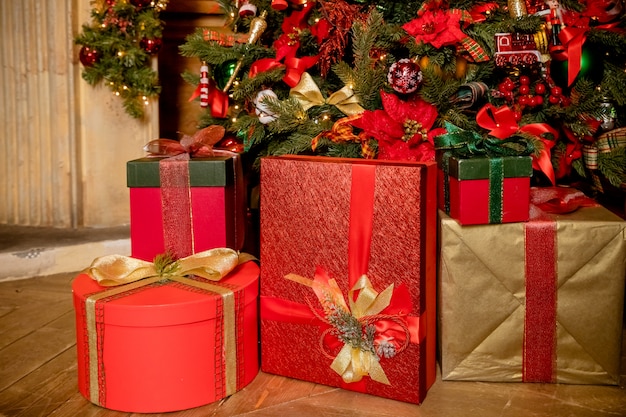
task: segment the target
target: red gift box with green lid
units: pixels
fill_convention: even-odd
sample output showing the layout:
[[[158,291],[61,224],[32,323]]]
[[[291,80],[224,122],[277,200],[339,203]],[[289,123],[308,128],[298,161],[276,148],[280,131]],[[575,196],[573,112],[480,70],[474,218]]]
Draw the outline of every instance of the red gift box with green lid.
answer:
[[[484,156],[465,158],[442,152],[438,157],[439,171],[438,175],[439,193],[439,208],[463,225],[523,222],[529,220],[530,184],[530,179],[533,173],[531,156],[488,157]]]
[[[535,123],[519,125],[514,111],[507,106],[496,107],[488,103],[477,112],[476,120],[479,130],[465,130],[446,122],[446,133],[435,138],[435,145],[437,149],[439,201],[439,208],[463,225],[508,223],[528,221],[530,204],[530,180],[534,170],[540,171],[554,184],[554,174],[550,160],[549,150],[559,133],[546,123]]]
[[[210,157],[179,158],[147,157],[127,162],[127,184],[130,189],[130,214],[131,256],[150,261],[158,254],[168,251],[182,257],[213,248],[220,247],[241,248],[245,221],[245,200],[239,162],[233,155],[218,155]]]

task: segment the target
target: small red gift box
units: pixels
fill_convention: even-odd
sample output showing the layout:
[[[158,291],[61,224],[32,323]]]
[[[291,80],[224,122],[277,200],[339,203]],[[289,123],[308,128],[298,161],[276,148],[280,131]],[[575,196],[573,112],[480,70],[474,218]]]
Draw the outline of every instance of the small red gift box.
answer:
[[[128,412],[149,413],[176,411],[204,405],[221,399],[241,389],[252,381],[258,372],[258,286],[259,268],[254,262],[248,262],[238,266],[220,282],[191,277],[150,278],[114,287],[102,287],[90,276],[84,273],[77,276],[72,285],[77,329],[78,382],[80,394],[95,404],[110,409]]]
[[[245,221],[245,206],[244,189],[238,160],[231,156],[216,156],[181,160],[174,158],[147,157],[127,162],[127,183],[130,190],[130,221],[131,255],[136,259],[151,260],[158,254],[169,252],[178,257],[183,257],[206,250],[219,247],[241,248]]]
[[[334,158],[293,156],[264,158],[261,163],[261,307],[262,371],[407,402],[420,403],[435,379],[435,340],[436,168],[435,164],[390,162]],[[350,331],[357,335],[348,342]]]
[[[453,156],[447,152],[443,152],[438,155],[439,171],[438,176],[439,200],[439,208],[463,225],[523,222],[529,220],[530,188],[530,178],[532,174],[532,161],[530,156],[487,157],[483,156],[467,158]]]

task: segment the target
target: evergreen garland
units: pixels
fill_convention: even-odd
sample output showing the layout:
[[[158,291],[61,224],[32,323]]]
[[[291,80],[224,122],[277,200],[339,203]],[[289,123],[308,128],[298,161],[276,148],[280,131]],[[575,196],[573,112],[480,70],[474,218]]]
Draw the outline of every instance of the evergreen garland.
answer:
[[[599,173],[615,186],[626,183],[623,146],[599,156],[598,168],[588,168],[579,151],[601,133],[598,125],[603,116],[602,104],[608,102],[615,107],[614,128],[626,127],[626,35],[624,13],[612,20],[610,31],[591,16],[584,47],[595,51],[611,51],[605,55],[594,55],[591,68],[581,72],[572,85],[560,85],[551,78],[563,70],[550,64],[557,60],[542,50],[543,65],[503,67],[496,65],[496,34],[527,35],[534,37],[546,30],[546,16],[529,14],[516,18],[511,17],[505,0],[483,3],[467,0],[395,2],[391,1],[344,0],[338,1],[312,0],[306,3],[290,1],[287,10],[273,10],[271,0],[246,0],[266,13],[267,28],[258,42],[225,44],[206,40],[206,29],[200,29],[189,37],[180,54],[208,63],[213,79],[227,61],[242,60],[242,70],[235,75],[237,82],[227,93],[230,105],[228,117],[214,117],[208,109],[200,120],[200,125],[221,124],[243,140],[247,153],[254,157],[290,153],[324,155],[342,157],[362,157],[364,145],[375,155],[380,149],[380,141],[361,137],[362,129],[354,128],[351,140],[337,141],[321,133],[330,132],[335,122],[347,116],[333,106],[323,103],[306,109],[290,96],[291,87],[284,81],[288,72],[283,57],[277,66],[250,76],[250,68],[261,60],[274,59],[285,44],[294,45],[292,51],[297,58],[315,56],[327,42],[346,43],[340,59],[331,62],[330,71],[324,74],[319,63],[307,69],[325,100],[344,86],[350,86],[365,111],[379,112],[384,110],[380,91],[396,95],[402,100],[409,101],[417,97],[436,107],[437,117],[432,129],[441,128],[450,123],[464,130],[482,131],[476,120],[476,112],[486,103],[520,109],[518,124],[546,123],[561,133],[551,149],[551,157],[560,183],[590,180]],[[444,11],[453,10],[472,14],[477,19],[461,26],[462,33],[484,51],[488,59],[474,63],[456,42],[436,47],[431,43],[414,41],[403,26],[430,8]],[[397,93],[387,78],[390,66],[407,57],[421,66],[422,80],[418,92],[406,95]],[[220,0],[220,4],[231,18],[227,24],[234,34],[244,34],[249,31],[253,16],[239,16],[235,1]],[[522,106],[517,102],[521,95],[518,91],[522,75],[530,78],[531,97],[537,84],[545,84],[542,104]],[[487,87],[487,92],[468,105],[461,105],[461,90],[471,83],[480,83]],[[350,9],[354,17],[347,27],[338,27],[330,7]],[[591,2],[584,0],[561,0],[561,6],[569,12],[584,13]],[[261,123],[254,110],[261,103],[277,117],[270,123]],[[510,100],[500,89],[505,79],[515,82],[515,100]],[[316,37],[321,30],[317,23],[329,19],[333,32],[321,41]],[[519,134],[538,151],[548,146],[531,135]],[[198,73],[182,75],[191,83],[198,84]],[[294,18],[311,6],[311,12],[300,22]],[[270,91],[278,97],[259,98],[259,92]],[[340,40],[332,37],[343,30],[348,38]],[[528,0],[526,5],[543,6],[545,2]],[[573,144],[578,156],[572,160],[568,160]],[[591,188],[596,192],[602,191],[594,179]],[[320,63],[336,57],[320,56]],[[552,90],[559,86],[559,92],[553,97]]]
[[[159,14],[166,8],[167,0],[100,0],[93,3],[91,14],[92,23],[82,25],[82,31],[75,39],[75,43],[82,46],[80,53],[80,60],[83,65],[82,78],[93,86],[102,83],[122,99],[125,111],[134,118],[141,118],[144,114],[144,108],[150,99],[157,98],[161,90],[157,74],[152,68],[152,58],[160,48],[162,41],[163,22],[159,19]]]

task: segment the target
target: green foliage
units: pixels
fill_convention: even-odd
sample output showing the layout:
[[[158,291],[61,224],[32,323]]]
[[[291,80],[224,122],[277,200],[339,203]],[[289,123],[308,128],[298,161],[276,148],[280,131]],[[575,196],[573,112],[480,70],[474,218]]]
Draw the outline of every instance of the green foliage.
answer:
[[[138,8],[127,2],[115,2],[110,6],[104,3],[101,9],[95,7],[91,12],[92,23],[82,25],[82,31],[75,39],[75,43],[96,51],[98,57],[83,67],[82,78],[93,86],[103,83],[122,99],[126,112],[133,117],[140,118],[144,115],[145,102],[149,99],[157,98],[161,90],[157,74],[152,68],[152,55],[141,44],[141,40],[154,40],[161,42],[163,23],[159,18],[160,11],[164,9],[166,2],[161,0],[151,7]]]
[[[614,187],[619,187],[622,183],[626,183],[626,147],[619,147],[608,153],[600,153],[598,157],[598,169]]]
[[[319,64],[307,69],[324,101],[344,86],[350,86],[361,107],[368,111],[382,110],[381,91],[397,95],[403,102],[419,98],[437,107],[437,118],[433,127],[444,127],[447,122],[469,131],[485,131],[476,121],[476,113],[485,103],[509,107],[516,112],[518,126],[544,123],[560,132],[551,151],[554,168],[560,168],[572,141],[588,142],[598,135],[597,120],[602,116],[600,103],[608,101],[616,107],[615,127],[626,127],[626,66],[626,37],[620,32],[591,26],[586,34],[587,47],[611,53],[595,55],[588,78],[580,75],[573,85],[559,85],[549,64],[552,57],[543,50],[544,64],[497,66],[494,59],[498,51],[495,35],[501,33],[529,35],[533,38],[545,28],[545,17],[530,15],[512,19],[505,0],[490,2],[494,7],[480,19],[461,25],[462,36],[476,42],[490,58],[484,62],[472,62],[463,51],[458,42],[451,41],[438,46],[414,39],[402,26],[418,17],[418,11],[428,3],[414,0],[409,2],[352,0],[334,2],[321,0],[314,2],[313,10],[298,30],[285,34],[290,28],[284,21],[303,9],[292,5],[285,12],[271,9],[271,0],[250,0],[261,10],[267,11],[267,28],[258,43],[226,45],[205,41],[202,30],[195,31],[181,48],[181,54],[207,62],[211,72],[228,60],[239,60],[243,64],[236,83],[229,91],[231,110],[227,119],[215,119],[207,112],[200,121],[201,125],[222,124],[229,130],[243,135],[246,151],[255,158],[266,155],[293,154],[310,154],[362,158],[362,140],[376,153],[379,146],[377,139],[358,137],[363,131],[356,128],[341,140],[329,134],[336,122],[347,117],[338,108],[327,103],[317,103],[305,111],[299,102],[289,97],[292,87],[286,83],[287,70],[284,57],[278,60],[278,66],[251,76],[250,67],[258,60],[277,57],[281,43],[296,45],[294,51],[296,58],[315,56],[321,50],[315,26],[318,19],[331,19],[332,7],[349,7],[359,11],[347,27],[330,26],[346,36],[340,59],[332,60],[329,72],[323,76]],[[417,93],[404,95],[395,92],[387,79],[390,66],[405,57],[420,63],[423,80]],[[601,155],[599,172],[615,185],[624,182],[624,150],[620,149]],[[258,92],[271,89],[279,98],[265,101],[277,119],[265,125],[260,122],[254,111]],[[239,17],[230,0],[218,0],[223,8],[235,17],[226,23],[235,33],[242,34],[249,30],[252,19]],[[460,92],[473,82],[485,83],[487,91],[474,102],[461,106]],[[580,156],[566,167],[571,176],[588,180],[593,177]],[[467,12],[488,3],[467,0],[439,2],[449,8]],[[521,103],[520,80],[522,75],[530,79],[528,98],[541,95],[541,102],[532,105]],[[535,136],[519,132],[516,136],[529,142],[536,154],[546,146]],[[561,6],[570,11],[584,11],[585,5],[577,0],[561,0]],[[515,85],[510,97],[504,94],[501,87],[505,80],[512,80]],[[562,91],[556,102],[549,91],[558,86]],[[197,74],[186,74],[184,78],[193,84],[198,82]],[[538,84],[545,86],[546,94],[534,92]],[[623,29],[626,22],[623,18],[612,23]],[[328,35],[322,42],[340,42]],[[560,181],[566,182],[571,179],[559,172]],[[315,137],[318,144],[314,152],[311,143]]]

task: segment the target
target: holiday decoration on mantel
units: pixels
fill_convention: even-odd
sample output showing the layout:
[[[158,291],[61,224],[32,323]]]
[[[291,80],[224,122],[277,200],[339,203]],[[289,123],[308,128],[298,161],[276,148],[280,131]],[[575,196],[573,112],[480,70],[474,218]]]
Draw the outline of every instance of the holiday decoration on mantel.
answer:
[[[424,161],[434,159],[434,138],[449,125],[470,132],[494,136],[477,122],[477,113],[488,103],[495,109],[507,108],[511,126],[536,148],[534,157],[542,159],[543,169],[534,168],[533,185],[574,184],[595,195],[626,183],[626,148],[622,143],[599,151],[598,138],[615,129],[626,127],[626,37],[623,1],[619,0],[528,0],[480,2],[465,0],[396,1],[329,0],[221,0],[231,34],[200,27],[181,47],[181,55],[198,58],[198,73],[182,75],[194,86],[200,82],[200,66],[205,63],[208,98],[199,126],[220,124],[243,139],[246,152],[254,159],[266,155],[297,154]],[[548,124],[552,131],[539,137],[523,127],[535,124]],[[262,18],[265,30],[252,40],[254,24]]]
[[[157,98],[161,90],[157,74],[152,68],[152,57],[156,55],[162,46],[162,37],[163,23],[159,18],[160,12],[165,10],[168,0],[99,0],[93,2],[91,14],[92,20],[90,24],[84,24],[81,32],[75,39],[76,44],[81,45],[78,58],[83,66],[82,77],[92,86],[102,83],[111,89],[115,95],[121,97],[126,112],[133,117],[141,118],[150,99]]]

